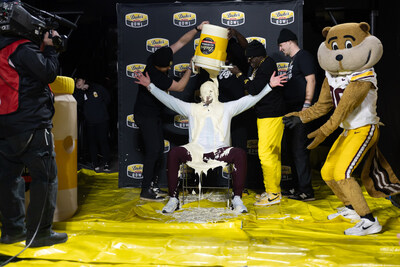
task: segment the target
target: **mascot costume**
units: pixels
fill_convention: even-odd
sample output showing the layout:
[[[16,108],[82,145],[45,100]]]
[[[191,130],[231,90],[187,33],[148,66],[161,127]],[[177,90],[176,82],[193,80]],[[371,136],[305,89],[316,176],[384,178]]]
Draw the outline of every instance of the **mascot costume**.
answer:
[[[338,216],[360,221],[353,227],[344,231],[345,235],[366,235],[380,232],[382,228],[377,218],[373,216],[371,211],[363,195],[361,187],[352,175],[353,172],[367,154],[362,173],[362,181],[369,194],[374,197],[386,197],[400,193],[400,183],[389,166],[377,147],[380,122],[376,112],[377,94],[378,89],[376,75],[373,66],[381,59],[383,52],[383,47],[379,39],[369,33],[370,27],[368,23],[362,22],[360,23],[346,23],[324,28],[322,34],[326,39],[320,46],[318,50],[318,61],[326,76],[323,83],[318,101],[310,108],[300,112],[289,113],[283,119],[284,124],[290,128],[299,123],[307,123],[326,114],[333,108],[335,109],[332,115],[324,125],[307,136],[313,140],[307,148],[312,149],[318,146],[328,136],[339,127],[343,128],[343,131],[332,146],[328,154],[324,165],[321,170],[321,176],[334,193],[343,203],[345,207],[339,208],[337,213],[329,215],[327,219],[332,219]]]

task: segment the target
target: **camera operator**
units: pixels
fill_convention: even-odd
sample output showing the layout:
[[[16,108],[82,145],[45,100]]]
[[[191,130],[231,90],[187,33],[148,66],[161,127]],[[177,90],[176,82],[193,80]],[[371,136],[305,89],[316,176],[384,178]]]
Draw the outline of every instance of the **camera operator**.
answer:
[[[26,240],[26,246],[35,247],[49,246],[54,244],[66,242],[68,238],[67,233],[57,233],[52,230],[53,215],[55,210],[58,186],[57,170],[51,130],[54,111],[53,96],[48,84],[54,81],[57,75],[59,66],[58,55],[55,49],[49,32],[46,32],[40,46],[34,42],[15,36],[0,34],[0,92],[12,89],[17,94],[18,108],[10,112],[3,108],[7,105],[4,93],[0,94],[0,123],[0,209],[2,226],[0,243],[9,244]],[[24,166],[28,167],[32,180],[30,187],[30,203],[27,210],[25,223],[25,183],[21,175]],[[52,36],[59,36],[56,31],[52,31]]]

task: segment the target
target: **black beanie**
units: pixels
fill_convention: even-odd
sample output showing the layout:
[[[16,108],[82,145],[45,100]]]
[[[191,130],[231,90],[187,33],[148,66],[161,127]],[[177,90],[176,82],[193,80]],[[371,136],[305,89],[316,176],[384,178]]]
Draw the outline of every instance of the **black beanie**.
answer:
[[[248,45],[245,52],[246,56],[247,57],[251,57],[266,56],[266,50],[264,46],[258,41],[256,40],[252,40]]]
[[[169,47],[162,47],[160,48],[154,52],[153,63],[155,66],[162,67],[167,67],[171,65],[172,65],[173,53],[171,48]]]
[[[286,42],[292,40],[297,40],[297,35],[290,30],[285,28],[281,30],[279,36],[277,40],[278,46],[281,43]]]

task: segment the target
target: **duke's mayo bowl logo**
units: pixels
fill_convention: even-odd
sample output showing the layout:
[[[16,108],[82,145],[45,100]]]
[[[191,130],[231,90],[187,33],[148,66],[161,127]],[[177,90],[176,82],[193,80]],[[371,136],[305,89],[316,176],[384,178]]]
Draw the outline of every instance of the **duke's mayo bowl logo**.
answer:
[[[156,51],[158,49],[162,47],[168,47],[169,45],[169,41],[168,39],[160,38],[151,38],[153,39],[148,39],[146,42],[146,50],[152,53]]]
[[[214,52],[216,44],[216,43],[213,39],[209,37],[205,37],[205,38],[201,40],[200,49],[201,53],[205,54],[203,55],[208,55]]]
[[[253,37],[247,37],[246,39],[248,42],[249,43],[253,41],[254,40],[259,41],[262,45],[263,43],[264,48],[266,48],[266,39],[261,37],[257,37],[255,36]]]
[[[270,21],[272,24],[279,25],[287,25],[293,23],[295,18],[294,15],[294,11],[290,10],[279,10],[271,12],[270,17]]]
[[[143,164],[134,164],[127,166],[127,176],[134,179],[143,179]]]
[[[173,24],[179,27],[188,27],[196,25],[196,15],[195,13],[183,11],[184,12],[180,12],[173,14]]]
[[[258,153],[258,139],[255,139],[251,140],[247,140],[247,144],[248,154],[251,155],[257,155]]]
[[[222,173],[222,177],[225,179],[229,179],[231,176],[231,174],[233,170],[232,164],[230,164],[226,166],[223,169]]]
[[[138,71],[143,72],[146,66],[145,64],[135,63],[126,66],[126,74],[127,76],[132,78],[136,78],[135,72]]]
[[[127,127],[136,129],[140,129],[139,128],[136,124],[134,118],[134,114],[131,114],[127,116],[126,119],[126,123]]]
[[[237,26],[241,25],[245,23],[245,13],[244,13],[240,11],[228,11],[221,14],[221,21],[223,25],[230,26]]]
[[[289,63],[287,62],[277,62],[276,65],[277,65],[278,75],[280,75],[286,73],[288,70]]]
[[[200,38],[196,38],[194,41],[194,50],[196,50],[196,49],[199,44]]]
[[[139,28],[147,26],[149,21],[148,19],[148,15],[143,13],[130,13],[125,15],[125,23],[128,27]]]
[[[170,150],[170,142],[168,140],[164,140],[164,153],[168,153]]]
[[[189,63],[180,63],[182,64],[178,64],[174,66],[173,70],[174,76],[178,77],[182,77],[187,69],[188,69],[189,65]],[[191,77],[194,76],[196,76],[192,73],[191,72]]]
[[[188,118],[186,116],[180,115],[175,115],[174,118],[174,126],[177,128],[184,129],[188,129]]]

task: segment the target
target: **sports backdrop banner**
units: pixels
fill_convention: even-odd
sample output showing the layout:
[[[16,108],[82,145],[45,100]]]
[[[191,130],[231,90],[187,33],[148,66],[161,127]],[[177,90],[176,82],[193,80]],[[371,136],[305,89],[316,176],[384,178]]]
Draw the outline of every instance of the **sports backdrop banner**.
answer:
[[[142,162],[143,152],[140,130],[136,125],[133,113],[138,87],[134,82],[134,71],[138,70],[143,71],[149,55],[162,46],[170,46],[184,34],[192,29],[203,21],[208,21],[212,24],[223,27],[233,27],[250,41],[256,39],[265,45],[267,52],[277,63],[278,71],[286,72],[289,60],[278,51],[277,39],[281,28],[288,28],[297,34],[300,48],[302,46],[303,0],[286,0],[261,2],[226,2],[150,4],[117,4],[118,34],[118,103],[119,138],[118,142],[119,160],[119,187],[140,187],[141,183],[143,166]],[[188,119],[165,108],[164,116],[165,148],[165,159],[171,147],[182,145],[188,142]],[[256,184],[262,186],[262,174],[257,152],[257,146],[256,117],[251,128],[247,142],[248,164],[247,186],[252,189]],[[192,41],[175,54],[170,76],[179,79],[188,66],[199,40],[200,32]],[[194,86],[196,77],[192,76],[183,93],[170,93],[180,99],[190,102],[194,101]],[[164,161],[164,171],[159,174],[161,187],[167,186]],[[226,176],[226,171],[222,171],[221,180]]]

